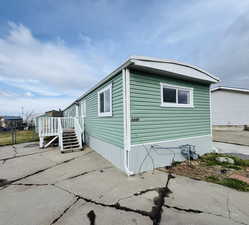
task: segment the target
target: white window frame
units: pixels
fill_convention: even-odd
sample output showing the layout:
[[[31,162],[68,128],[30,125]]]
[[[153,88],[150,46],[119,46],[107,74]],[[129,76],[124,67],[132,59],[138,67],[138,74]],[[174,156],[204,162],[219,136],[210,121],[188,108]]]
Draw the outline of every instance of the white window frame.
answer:
[[[84,117],[86,117],[86,99],[84,99],[81,103],[81,115]]]
[[[112,115],[112,84],[109,84],[109,85],[99,91],[98,90],[97,96],[98,94],[98,116],[101,117],[111,117]],[[100,112],[100,94],[106,91],[106,90],[110,89],[110,112]]]
[[[173,85],[165,83],[160,83],[161,93],[161,107],[176,107],[189,108],[194,107],[193,98],[193,88],[185,87],[183,86]],[[176,89],[176,103],[168,103],[163,101],[163,88],[168,88],[166,87]],[[190,95],[189,104],[179,104],[178,101],[178,91],[181,90],[189,91]]]

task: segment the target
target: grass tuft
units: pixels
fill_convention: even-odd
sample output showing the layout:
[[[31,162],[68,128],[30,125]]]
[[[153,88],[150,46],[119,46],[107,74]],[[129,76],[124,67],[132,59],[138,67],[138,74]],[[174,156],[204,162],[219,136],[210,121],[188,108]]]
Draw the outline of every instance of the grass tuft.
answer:
[[[249,160],[243,160],[235,156],[230,155],[226,154],[211,153],[207,153],[209,154],[206,154],[201,157],[201,161],[206,163],[207,166],[211,166],[220,165],[224,167],[233,169],[238,170],[242,169],[242,167],[249,167]],[[234,160],[234,164],[231,164],[223,162],[219,162],[215,159],[218,157],[228,157],[233,159]]]
[[[245,182],[235,179],[231,178],[225,178],[220,181],[217,183],[234,189],[241,191],[248,192],[249,190],[249,185]]]

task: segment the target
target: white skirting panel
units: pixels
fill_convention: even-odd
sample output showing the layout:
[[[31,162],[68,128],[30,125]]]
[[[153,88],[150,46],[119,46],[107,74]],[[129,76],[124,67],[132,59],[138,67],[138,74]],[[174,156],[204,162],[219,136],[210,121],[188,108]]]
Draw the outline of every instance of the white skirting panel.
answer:
[[[90,147],[101,155],[115,166],[123,171],[124,171],[123,153],[123,149],[120,148],[116,146],[102,141],[94,137],[90,136],[87,139],[87,143]]]
[[[175,161],[181,161],[185,160],[181,153],[179,149],[173,150],[159,150],[155,151],[151,150],[151,145],[155,145],[163,147],[176,147],[181,145],[188,144],[195,145],[195,147],[197,154],[202,155],[209,152],[213,152],[212,145],[212,138],[209,134],[208,136],[194,137],[181,139],[177,140],[167,141],[163,142],[163,141],[157,143],[140,145],[132,145],[130,153],[130,170],[136,173],[152,170],[154,164],[154,168],[162,167],[171,165],[172,159],[175,154]],[[145,161],[146,154],[148,156]],[[149,156],[148,154],[149,151]]]

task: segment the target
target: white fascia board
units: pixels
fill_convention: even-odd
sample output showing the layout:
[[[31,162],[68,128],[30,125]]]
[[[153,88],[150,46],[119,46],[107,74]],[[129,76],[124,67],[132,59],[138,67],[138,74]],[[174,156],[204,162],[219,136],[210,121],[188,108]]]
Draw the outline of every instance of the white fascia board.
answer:
[[[228,87],[218,86],[220,87],[216,87],[211,90],[211,92],[218,91],[218,90],[231,91],[238,92],[249,93],[249,89],[235,88]]]

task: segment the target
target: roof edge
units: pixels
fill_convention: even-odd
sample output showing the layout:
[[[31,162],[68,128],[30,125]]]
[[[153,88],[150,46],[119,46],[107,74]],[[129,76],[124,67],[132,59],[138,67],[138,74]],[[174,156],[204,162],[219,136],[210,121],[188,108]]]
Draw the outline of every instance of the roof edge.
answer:
[[[155,62],[159,62],[173,64],[179,65],[191,68],[196,70],[212,78],[218,82],[221,80],[216,76],[215,76],[200,68],[196,66],[189,64],[180,62],[176,60],[174,60],[160,59],[151,57],[137,56],[131,56],[129,59],[148,61]]]
[[[249,93],[249,89],[240,88],[228,87],[223,86],[219,86],[214,88],[210,91],[213,92],[221,90],[228,91],[238,92]]]

